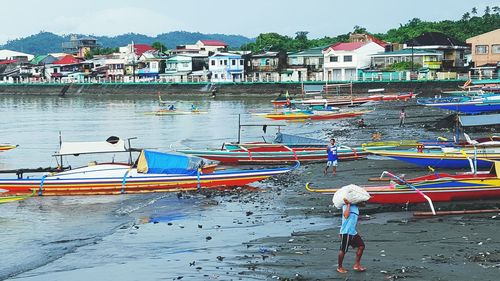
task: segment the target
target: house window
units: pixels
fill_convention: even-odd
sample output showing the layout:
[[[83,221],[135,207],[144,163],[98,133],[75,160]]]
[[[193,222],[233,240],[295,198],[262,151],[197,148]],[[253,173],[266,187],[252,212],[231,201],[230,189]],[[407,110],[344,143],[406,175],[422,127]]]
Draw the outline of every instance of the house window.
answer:
[[[490,46],[486,45],[477,45],[475,49],[476,54],[488,54],[488,47]]]
[[[496,44],[492,45],[492,53],[495,54],[500,54],[500,44]]]
[[[240,65],[243,66],[244,64],[244,60],[241,59],[240,61]]]
[[[223,61],[221,60],[219,60],[219,65],[223,65]]]
[[[330,58],[330,62],[338,62],[338,56],[331,56]]]
[[[352,55],[346,55],[348,56],[344,56],[344,62],[352,62]]]
[[[228,60],[224,60],[224,65],[228,65]]]
[[[235,66],[236,64],[236,60],[232,59],[231,61],[231,65]]]
[[[214,66],[215,66],[215,60],[211,60],[211,65]]]
[[[217,79],[218,79],[218,74],[214,74],[214,78]]]

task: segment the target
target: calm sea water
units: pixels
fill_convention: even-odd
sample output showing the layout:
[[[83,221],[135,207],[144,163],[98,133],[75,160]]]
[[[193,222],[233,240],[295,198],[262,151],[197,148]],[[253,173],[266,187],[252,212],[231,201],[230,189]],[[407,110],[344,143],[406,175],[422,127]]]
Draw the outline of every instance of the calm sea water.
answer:
[[[308,225],[299,218],[289,224],[278,218],[284,203],[274,202],[257,205],[230,200],[218,202],[201,195],[180,199],[174,194],[134,195],[93,197],[50,197],[36,198],[0,206],[0,279],[12,278],[18,280],[161,280],[182,276],[189,280],[200,280],[223,275],[238,278],[238,268],[224,267],[217,256],[231,256],[234,248],[247,241],[268,235],[287,235]],[[123,138],[138,137],[132,143],[134,147],[147,147],[165,151],[190,147],[195,148],[220,147],[223,141],[236,141],[239,113],[244,124],[270,123],[263,118],[250,113],[273,109],[268,99],[247,99],[219,97],[215,100],[203,97],[185,98],[175,97],[176,107],[188,109],[193,104],[210,113],[200,115],[154,116],[144,114],[159,109],[155,96],[102,96],[57,97],[47,96],[0,96],[0,106],[2,110],[2,129],[0,133],[0,142],[18,144],[16,149],[0,154],[0,169],[47,167],[57,165],[51,155],[59,149],[59,132],[65,141],[101,141],[112,135]],[[347,122],[334,125],[326,122],[322,125],[303,123],[290,123],[283,131],[324,138],[324,126],[344,126]],[[254,141],[262,139],[262,127],[244,128],[242,134],[243,140]],[[264,216],[256,221],[248,218],[246,211],[264,207]],[[86,164],[89,158],[67,158],[73,167]],[[268,127],[267,136],[271,139],[276,130]],[[321,228],[322,222],[315,224]]]
[[[283,218],[283,211],[289,207],[273,188],[280,188],[283,193],[296,193],[298,199],[303,188],[302,178],[311,174],[310,170],[300,170],[295,177],[299,179],[296,188],[273,180],[255,185],[271,192],[240,195],[234,192],[224,196],[209,197],[198,194],[178,198],[176,194],[159,194],[83,197],[39,197],[0,206],[0,279],[31,280],[168,280],[180,278],[184,280],[233,280],[255,278],[239,275],[243,268],[235,262],[244,242],[268,236],[286,236],[295,231],[329,227],[338,222],[319,218],[296,217],[291,220]],[[144,114],[159,109],[155,96],[120,96],[96,95],[60,98],[51,96],[0,96],[0,106],[2,110],[2,129],[0,133],[0,142],[18,144],[18,148],[0,154],[0,169],[29,168],[55,166],[57,162],[50,156],[59,149],[59,132],[65,141],[102,141],[113,135],[121,138],[138,137],[131,143],[135,147],[146,147],[165,151],[189,148],[219,148],[223,142],[237,140],[239,113],[243,124],[279,124],[251,113],[273,110],[268,98],[219,97],[215,100],[205,97],[170,97],[179,109],[189,109],[192,103],[208,113],[199,115],[155,116]],[[435,133],[420,129],[422,122],[440,116],[441,112],[419,108],[402,102],[368,105],[364,109],[378,109],[364,116],[369,126],[364,129],[357,128],[353,119],[312,123],[286,123],[283,132],[323,139],[334,137],[341,143],[351,145],[369,140],[373,132],[381,132],[385,139],[407,139],[436,137]],[[338,179],[347,185],[356,176],[368,177],[376,162],[343,163]],[[261,127],[247,127],[242,132],[242,141],[260,141],[263,134]],[[404,130],[397,127],[399,109],[407,106],[408,124]],[[74,167],[85,164],[92,159],[80,156],[66,162]],[[275,128],[267,127],[266,139],[270,140],[276,132]],[[267,254],[273,249],[255,249],[255,255]],[[110,160],[108,155],[101,160]]]

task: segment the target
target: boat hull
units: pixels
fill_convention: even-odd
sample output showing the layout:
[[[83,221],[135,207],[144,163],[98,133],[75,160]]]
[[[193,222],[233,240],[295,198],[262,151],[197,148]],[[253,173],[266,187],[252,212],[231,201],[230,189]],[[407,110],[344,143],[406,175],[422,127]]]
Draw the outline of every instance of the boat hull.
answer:
[[[137,173],[136,169],[130,169],[125,166],[112,165],[105,167],[88,167],[65,172],[39,179],[0,179],[0,188],[7,190],[6,195],[24,195],[31,194],[34,190],[38,196],[83,195],[104,195],[142,193],[184,191],[214,188],[226,188],[244,186],[257,181],[263,180],[272,176],[285,173],[292,169],[286,168],[259,170],[243,170],[220,172],[215,172],[210,174],[192,175],[173,175],[145,174]]]

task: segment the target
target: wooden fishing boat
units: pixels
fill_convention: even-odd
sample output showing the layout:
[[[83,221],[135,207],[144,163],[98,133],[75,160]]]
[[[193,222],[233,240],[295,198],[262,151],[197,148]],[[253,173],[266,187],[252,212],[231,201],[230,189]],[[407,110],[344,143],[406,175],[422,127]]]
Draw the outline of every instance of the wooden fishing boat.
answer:
[[[391,204],[422,203],[430,201],[421,194],[428,197],[433,202],[442,202],[487,199],[500,198],[500,170],[498,162],[492,163],[492,168],[489,172],[465,173],[457,174],[453,175],[449,174],[433,174],[408,180],[404,183],[398,182],[392,182],[387,185],[362,186],[371,196],[368,203]],[[333,194],[339,189],[333,188],[313,188],[309,183],[305,188],[311,192],[325,194]]]
[[[184,111],[180,110],[175,110],[162,109],[155,111],[151,112],[147,112],[144,114],[148,115],[165,116],[184,115],[194,115],[205,114],[209,113],[205,111],[195,110]]]
[[[7,193],[8,191],[9,190],[0,189],[0,204],[13,202],[23,200],[28,198],[34,195],[34,193],[33,193],[30,195],[17,196],[15,195],[7,196],[3,196],[2,193]]]
[[[18,147],[18,145],[2,144],[0,144],[0,152],[1,152],[13,149],[17,147]]]
[[[416,96],[412,91],[407,93],[402,93],[390,95],[384,94],[376,94],[367,96],[352,98],[325,98],[321,96],[316,97],[307,99],[288,100],[288,99],[282,97],[271,102],[275,107],[284,107],[288,102],[293,105],[320,106],[325,106],[325,104],[328,106],[351,106],[360,105],[372,101],[407,101],[412,98]]]
[[[320,147],[290,147],[282,144],[262,143],[245,143],[241,144],[224,144],[230,149],[216,150],[179,150],[178,152],[220,162],[226,164],[276,164],[293,163],[297,161],[304,163],[324,162],[327,161],[326,145],[324,144]],[[354,147],[340,146],[338,149],[338,156],[340,161],[347,160],[353,160],[364,159],[369,154],[360,147]]]
[[[469,113],[478,114],[476,113],[491,112],[500,111],[500,95],[496,94],[489,95],[483,95],[479,97],[470,97],[466,96],[460,97],[443,98],[431,99],[418,99],[417,104],[449,110],[456,111],[467,114]]]
[[[303,112],[292,112],[272,113],[264,115],[264,117],[275,120],[286,120],[291,121],[296,120],[300,121],[311,120],[329,120],[347,118],[351,118],[363,115],[364,114],[370,112],[368,109],[364,111],[359,111],[337,112],[339,113],[333,112],[334,113],[328,112],[314,112],[311,114]]]
[[[250,170],[232,170],[205,172],[201,169],[205,160],[180,154],[164,153],[146,150],[142,150],[137,161],[126,163],[93,163],[82,167],[49,174],[36,178],[0,179],[0,188],[8,190],[7,195],[24,195],[31,194],[34,190],[38,196],[59,195],[105,195],[131,193],[165,192],[195,190],[222,187],[233,187],[242,186],[277,175],[286,173],[297,167],[298,163],[293,167],[285,168]],[[136,149],[126,149],[123,141],[119,140],[114,143],[105,142],[81,143],[62,143],[60,152],[54,156],[59,157],[73,155],[103,153],[116,153],[123,152],[131,154]]]

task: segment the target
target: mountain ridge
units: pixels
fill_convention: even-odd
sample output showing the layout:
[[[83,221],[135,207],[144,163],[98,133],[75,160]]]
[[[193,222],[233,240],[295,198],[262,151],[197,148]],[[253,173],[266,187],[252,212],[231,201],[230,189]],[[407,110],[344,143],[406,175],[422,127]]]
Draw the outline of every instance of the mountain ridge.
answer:
[[[102,36],[83,34],[71,34],[59,35],[51,32],[41,31],[39,33],[24,37],[7,41],[4,45],[0,45],[0,49],[7,49],[37,55],[51,53],[62,52],[61,43],[69,41],[70,36],[75,35],[78,37],[90,37],[95,38],[102,47],[116,47],[125,46],[133,41],[137,44],[151,44],[154,42],[160,42],[170,49],[174,49],[177,45],[192,44],[199,40],[205,40],[209,39],[225,41],[231,48],[239,48],[240,46],[254,41],[254,38],[250,38],[240,35],[232,35],[215,33],[213,34],[208,34],[197,32],[179,31],[175,31],[159,34],[155,36],[150,36],[137,33],[129,33],[113,36]]]

